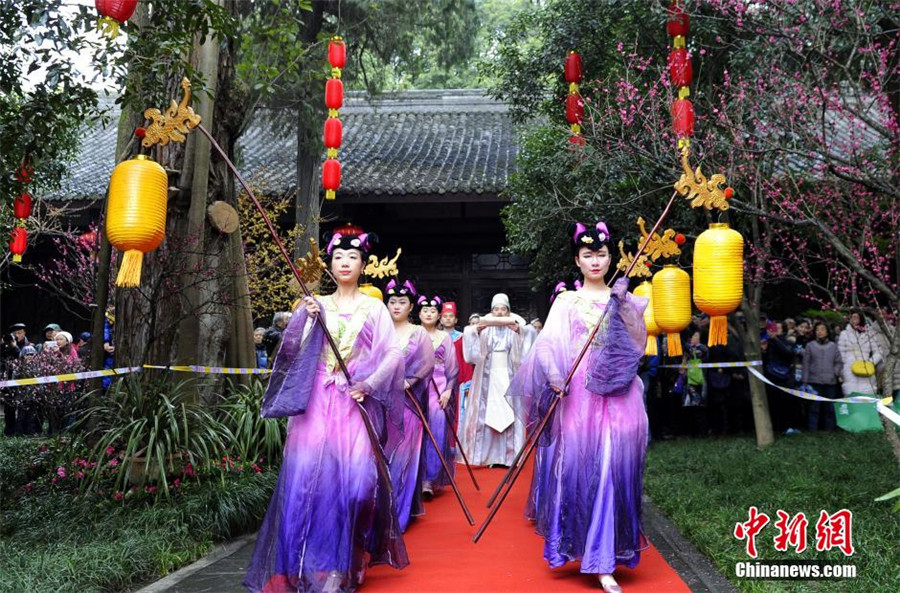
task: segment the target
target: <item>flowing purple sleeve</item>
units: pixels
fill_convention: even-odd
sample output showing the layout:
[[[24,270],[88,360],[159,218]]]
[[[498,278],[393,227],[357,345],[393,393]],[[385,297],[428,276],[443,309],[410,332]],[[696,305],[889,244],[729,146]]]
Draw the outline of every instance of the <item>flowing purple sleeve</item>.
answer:
[[[646,329],[643,318],[643,312],[647,305],[646,299],[626,293],[625,298],[614,296],[609,301],[605,328],[601,328],[592,347],[587,369],[587,387],[589,391],[605,397],[621,396],[627,392],[636,376],[646,340]]]
[[[419,326],[411,336],[407,354],[405,358],[405,378],[412,388],[416,388],[428,382],[433,372],[435,360],[433,347],[426,331]]]
[[[403,392],[404,371],[405,367],[402,353],[396,339],[395,331],[389,314],[385,306],[379,302],[369,310],[368,316],[359,334],[348,364],[348,369],[351,374],[351,388],[359,390],[366,394],[364,405],[374,420],[389,420],[394,429],[402,430],[403,414],[403,402],[400,396]],[[378,431],[391,426],[375,426]]]
[[[348,360],[348,369],[351,375],[351,387],[367,393],[363,405],[380,440],[375,446],[382,447],[403,438],[404,388],[404,360],[389,313],[383,303],[378,302],[370,309]],[[376,514],[373,521],[372,538],[368,546],[372,558],[391,558],[401,568],[409,563],[397,518],[395,494],[391,493],[391,483],[379,477],[376,498]]]
[[[273,369],[264,396],[261,408],[261,417],[274,418],[303,414],[306,409],[325,340],[323,327],[325,320],[324,307],[320,313],[321,324],[310,318],[305,308],[301,308],[291,319],[282,336],[282,344],[274,362]],[[307,321],[312,322],[312,328],[304,337]]]
[[[576,338],[577,329],[572,318],[572,305],[565,298],[557,298],[553,304],[543,329],[538,335],[530,351],[525,357],[512,380],[506,396],[515,409],[512,398],[523,398],[527,412],[527,428],[530,432],[544,415],[555,397],[555,393],[550,387],[562,387],[575,355],[574,349],[581,344]]]
[[[428,390],[435,364],[435,355],[431,340],[425,330],[419,326],[411,337],[407,353],[405,357],[405,378],[423,410],[427,409]],[[411,410],[415,411],[413,407],[404,394],[405,403]]]

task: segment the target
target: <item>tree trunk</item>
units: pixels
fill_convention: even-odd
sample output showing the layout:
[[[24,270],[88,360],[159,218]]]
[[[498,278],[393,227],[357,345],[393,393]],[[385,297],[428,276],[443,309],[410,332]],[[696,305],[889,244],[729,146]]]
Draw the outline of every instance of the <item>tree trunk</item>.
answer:
[[[757,444],[760,448],[771,445],[774,441],[774,436],[768,404],[765,385],[760,381],[748,373],[748,375]],[[761,352],[758,327],[759,328],[760,315],[758,301],[753,303],[745,296],[741,305],[741,309],[745,316],[745,326],[741,328],[741,324],[736,324],[738,332],[741,338],[746,360],[761,360]]]
[[[324,92],[317,93],[307,93],[309,101],[299,101],[297,109],[297,187],[295,200],[296,210],[296,226],[303,230],[295,246],[294,258],[304,257],[309,247],[309,239],[319,240],[319,225],[321,210],[321,204],[319,198],[320,183],[319,178],[319,167],[321,156],[318,135],[320,122],[314,125],[305,114],[309,104],[321,105],[324,119]],[[313,44],[321,30],[324,19],[325,0],[315,0],[304,32],[303,38],[307,45]]]
[[[177,364],[216,364],[201,360],[200,353],[201,327],[201,302],[206,299],[203,273],[206,242],[206,210],[208,201],[211,145],[197,132],[191,134],[187,150],[193,160],[190,178],[185,178],[185,182],[190,182],[190,204],[183,236],[191,236],[199,248],[187,250],[186,257],[188,264],[182,276],[183,295],[188,311],[192,312],[181,319],[178,329],[178,348],[176,358]],[[193,96],[194,110],[202,118],[202,125],[212,130],[215,123],[213,119],[218,79],[218,37],[210,36],[196,51],[196,68],[207,83],[207,92]]]
[[[296,243],[294,255],[295,259],[305,255],[309,247],[309,238],[319,241],[319,224],[321,212],[321,204],[319,198],[320,183],[318,174],[319,170],[320,153],[310,150],[307,131],[298,124],[297,137],[298,144],[297,165],[296,225],[304,232]]]

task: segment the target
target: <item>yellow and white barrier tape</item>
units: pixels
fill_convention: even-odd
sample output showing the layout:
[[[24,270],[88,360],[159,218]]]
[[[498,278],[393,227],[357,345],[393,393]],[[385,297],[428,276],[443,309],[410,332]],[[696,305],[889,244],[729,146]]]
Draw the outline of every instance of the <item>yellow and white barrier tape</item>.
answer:
[[[675,368],[680,369],[695,368],[734,368],[743,367],[762,366],[763,362],[760,360],[755,360],[751,361],[731,362],[707,363],[700,363],[696,365],[691,365],[682,363],[675,365],[659,365],[659,368]]]
[[[269,369],[249,368],[217,367],[192,365],[173,365],[165,366],[144,364],[143,368],[148,369],[167,370],[181,372],[188,372],[212,374],[246,375],[261,374],[269,374],[273,371]]]
[[[124,367],[122,368],[90,371],[49,376],[24,378],[0,381],[0,388],[24,386],[64,382],[108,376],[128,374],[141,371],[141,367]]]
[[[876,403],[880,401],[885,401],[889,403],[893,400],[889,398],[882,400],[876,397],[862,395],[831,399],[809,393],[805,391],[779,386],[767,378],[757,370],[750,368],[748,371],[761,381],[780,390],[795,396],[812,401],[819,401],[833,403]]]

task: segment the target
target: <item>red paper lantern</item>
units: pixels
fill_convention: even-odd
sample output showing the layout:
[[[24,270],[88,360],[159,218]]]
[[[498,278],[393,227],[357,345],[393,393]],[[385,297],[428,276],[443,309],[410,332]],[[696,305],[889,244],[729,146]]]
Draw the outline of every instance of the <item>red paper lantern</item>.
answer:
[[[30,216],[32,208],[32,196],[26,192],[24,192],[14,200],[14,214],[17,219],[26,219]]]
[[[582,80],[582,61],[580,55],[575,51],[571,51],[568,55],[565,64],[565,78],[568,83],[580,83]]]
[[[667,32],[669,36],[673,37],[678,36],[688,36],[690,25],[690,19],[688,14],[684,12],[681,2],[673,1],[668,10]]]
[[[343,69],[346,64],[346,46],[343,40],[339,37],[335,37],[329,42],[328,49],[328,60],[332,68]]]
[[[580,147],[584,147],[586,144],[586,139],[580,134],[572,134],[569,138],[569,143],[574,146],[569,147],[573,149]]]
[[[21,262],[23,253],[25,252],[27,245],[27,233],[25,229],[21,227],[15,227],[11,233],[11,239],[9,245],[10,252],[13,254],[13,262]]]
[[[567,96],[566,105],[566,119],[569,124],[581,124],[584,119],[584,102],[579,93],[571,93]]]
[[[341,108],[343,103],[343,85],[341,80],[333,78],[326,81],[325,92],[325,99],[326,105],[329,110],[337,110]]]
[[[335,159],[326,159],[323,166],[322,177],[322,183],[323,187],[326,191],[326,199],[332,200],[335,199],[335,192],[340,187],[341,175],[341,167],[340,162]]]
[[[674,101],[672,108],[673,123],[676,134],[679,138],[685,138],[693,135],[694,123],[694,110],[691,101],[686,99],[679,99]]]
[[[690,86],[692,79],[692,64],[687,49],[674,49],[669,55],[669,70],[672,83],[676,88]]]
[[[121,23],[126,22],[134,13],[138,4],[138,0],[95,0],[95,7],[101,16],[111,18]]]
[[[340,119],[336,118],[328,118],[325,123],[323,136],[325,147],[329,149],[336,149],[341,146],[342,138],[342,123]]]

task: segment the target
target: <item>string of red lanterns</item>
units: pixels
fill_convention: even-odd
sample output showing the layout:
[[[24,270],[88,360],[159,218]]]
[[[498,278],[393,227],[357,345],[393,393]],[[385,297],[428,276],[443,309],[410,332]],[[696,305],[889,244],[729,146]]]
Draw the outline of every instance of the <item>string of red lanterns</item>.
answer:
[[[671,111],[673,120],[673,125],[678,141],[678,148],[688,148],[694,131],[694,110],[692,102],[688,99],[693,75],[690,53],[686,50],[686,37],[690,29],[690,16],[685,12],[683,0],[673,0],[668,8],[667,33],[673,38],[672,49],[669,55],[668,62],[670,79],[673,85],[677,90],[677,98],[673,103]]]
[[[584,146],[585,140],[581,133],[585,113],[583,97],[580,95],[579,86],[583,79],[582,68],[582,61],[580,55],[577,51],[571,50],[567,56],[564,69],[565,80],[569,83],[569,90],[566,100],[566,118],[571,130],[570,143]]]
[[[328,109],[328,118],[324,124],[323,139],[326,150],[326,159],[323,165],[322,174],[322,184],[325,191],[327,200],[334,200],[341,181],[341,165],[337,158],[339,149],[341,145],[343,132],[342,123],[338,116],[343,103],[343,84],[341,78],[342,70],[346,64],[346,46],[341,37],[335,36],[330,41],[328,47],[328,60],[332,68],[332,77],[326,82],[325,91],[325,102]]]
[[[31,214],[33,203],[32,197],[29,192],[23,190],[21,194],[15,198],[13,205],[13,209],[16,220],[16,227],[12,230],[9,246],[10,251],[13,256],[13,262],[21,262],[24,253],[27,247],[27,232],[25,228],[25,223]],[[30,182],[33,171],[30,165],[25,161],[15,175],[18,181],[24,185],[26,185]]]

